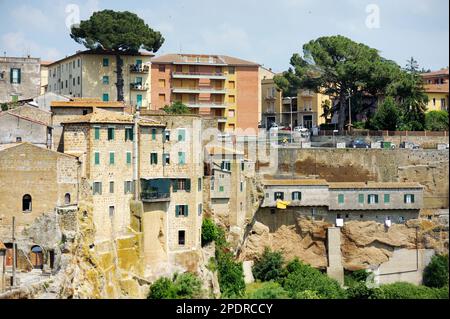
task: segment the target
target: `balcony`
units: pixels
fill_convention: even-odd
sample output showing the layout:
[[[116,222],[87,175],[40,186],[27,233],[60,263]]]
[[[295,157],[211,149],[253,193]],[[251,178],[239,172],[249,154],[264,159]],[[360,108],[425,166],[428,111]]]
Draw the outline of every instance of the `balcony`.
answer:
[[[131,73],[149,73],[150,68],[149,65],[135,64],[131,64],[129,69]]]
[[[193,108],[198,108],[223,109],[227,107],[226,104],[225,104],[221,102],[201,101],[198,101],[194,102],[190,102],[186,104],[188,107]]]
[[[265,98],[267,100],[275,100],[276,98],[276,96],[274,95],[269,94],[271,95],[266,95]]]
[[[196,93],[201,94],[199,93],[214,94],[226,94],[226,92],[225,88],[205,87],[173,87],[171,88],[173,93]]]
[[[145,192],[141,192],[141,200],[144,202],[161,202],[170,201],[170,193],[164,193],[151,191],[147,191]]]
[[[215,73],[209,72],[211,73],[205,72],[173,72],[172,75],[173,78],[195,79],[212,79],[225,80],[226,76],[222,73]]]
[[[130,83],[130,88],[131,90],[140,91],[147,91],[149,89],[147,84],[137,83]]]

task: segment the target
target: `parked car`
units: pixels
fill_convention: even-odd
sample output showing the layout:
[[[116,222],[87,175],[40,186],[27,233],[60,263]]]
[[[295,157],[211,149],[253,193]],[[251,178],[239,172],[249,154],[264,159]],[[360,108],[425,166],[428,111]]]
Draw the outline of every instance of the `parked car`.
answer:
[[[370,145],[364,141],[358,139],[356,140],[351,141],[349,147],[354,148],[366,148],[366,149],[370,148]]]
[[[304,126],[295,126],[293,131],[296,132],[301,132],[305,130],[303,127]]]
[[[279,130],[280,127],[279,127],[277,123],[272,123],[270,129],[271,130]]]
[[[420,145],[417,144],[412,142],[403,141],[400,145],[401,148],[414,149],[420,149]]]

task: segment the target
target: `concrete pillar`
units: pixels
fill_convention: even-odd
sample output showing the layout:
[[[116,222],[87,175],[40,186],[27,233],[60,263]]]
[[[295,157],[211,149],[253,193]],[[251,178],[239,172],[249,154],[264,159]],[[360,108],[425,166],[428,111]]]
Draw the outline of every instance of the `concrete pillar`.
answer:
[[[344,283],[344,270],[342,264],[341,246],[340,227],[329,227],[327,230],[327,243],[328,247],[327,251],[328,255],[328,263],[327,272],[328,276],[338,281],[342,286]]]

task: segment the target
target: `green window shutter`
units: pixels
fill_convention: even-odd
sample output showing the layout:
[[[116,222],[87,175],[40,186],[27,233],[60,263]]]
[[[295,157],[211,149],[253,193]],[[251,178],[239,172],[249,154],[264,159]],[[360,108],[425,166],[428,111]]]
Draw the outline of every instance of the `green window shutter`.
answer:
[[[221,170],[224,170],[225,163],[223,161],[221,164]]]
[[[20,85],[21,81],[21,69],[18,69],[18,82]]]
[[[110,162],[109,160],[110,164],[114,164],[115,162],[115,153],[111,152],[110,155]]]
[[[359,194],[358,197],[358,202],[361,204],[365,203],[364,202],[364,194]]]
[[[344,202],[344,195],[343,194],[339,194],[338,197],[338,202],[339,204],[343,204]]]
[[[224,191],[224,187],[223,186],[219,186],[219,192],[223,192]]]
[[[390,201],[390,194],[384,194],[384,203],[389,203]]]
[[[126,155],[126,160],[127,164],[131,164],[131,152],[127,152]]]
[[[95,127],[94,130],[95,140],[99,140],[100,138],[100,129],[99,127]]]
[[[152,140],[156,140],[156,130],[154,127],[152,130]]]
[[[185,131],[184,129],[180,129],[178,132],[178,141],[185,141]]]
[[[185,217],[188,217],[189,206],[187,205],[185,205]]]
[[[198,191],[200,192],[202,189],[202,179],[200,178],[198,178]]]
[[[375,203],[379,203],[379,196],[377,195],[375,195]]]
[[[177,192],[178,190],[178,180],[176,179],[175,178],[172,182],[173,188],[173,192]]]
[[[95,160],[95,164],[98,165],[100,164],[100,154],[99,152],[95,152],[94,154]]]
[[[175,208],[175,216],[178,217],[179,215],[179,205],[176,205]]]
[[[189,192],[191,191],[191,181],[190,179],[186,179],[186,191]]]
[[[411,198],[411,203],[414,203],[415,201],[415,197],[412,193]]]
[[[11,67],[10,72],[10,83],[13,83],[13,70]]]

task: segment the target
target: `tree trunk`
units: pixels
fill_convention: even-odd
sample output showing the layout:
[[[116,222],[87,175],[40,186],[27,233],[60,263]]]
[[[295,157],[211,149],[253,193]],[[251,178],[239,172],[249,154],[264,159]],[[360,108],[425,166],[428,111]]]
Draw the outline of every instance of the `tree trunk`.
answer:
[[[124,96],[123,89],[124,85],[123,74],[123,60],[120,55],[121,54],[116,54],[116,66],[117,80],[116,84],[117,92],[117,101],[119,101],[123,102],[124,100]]]
[[[340,96],[340,104],[338,122],[338,129],[340,134],[342,134],[344,131],[345,122],[346,118],[346,102],[345,93],[341,93]]]

